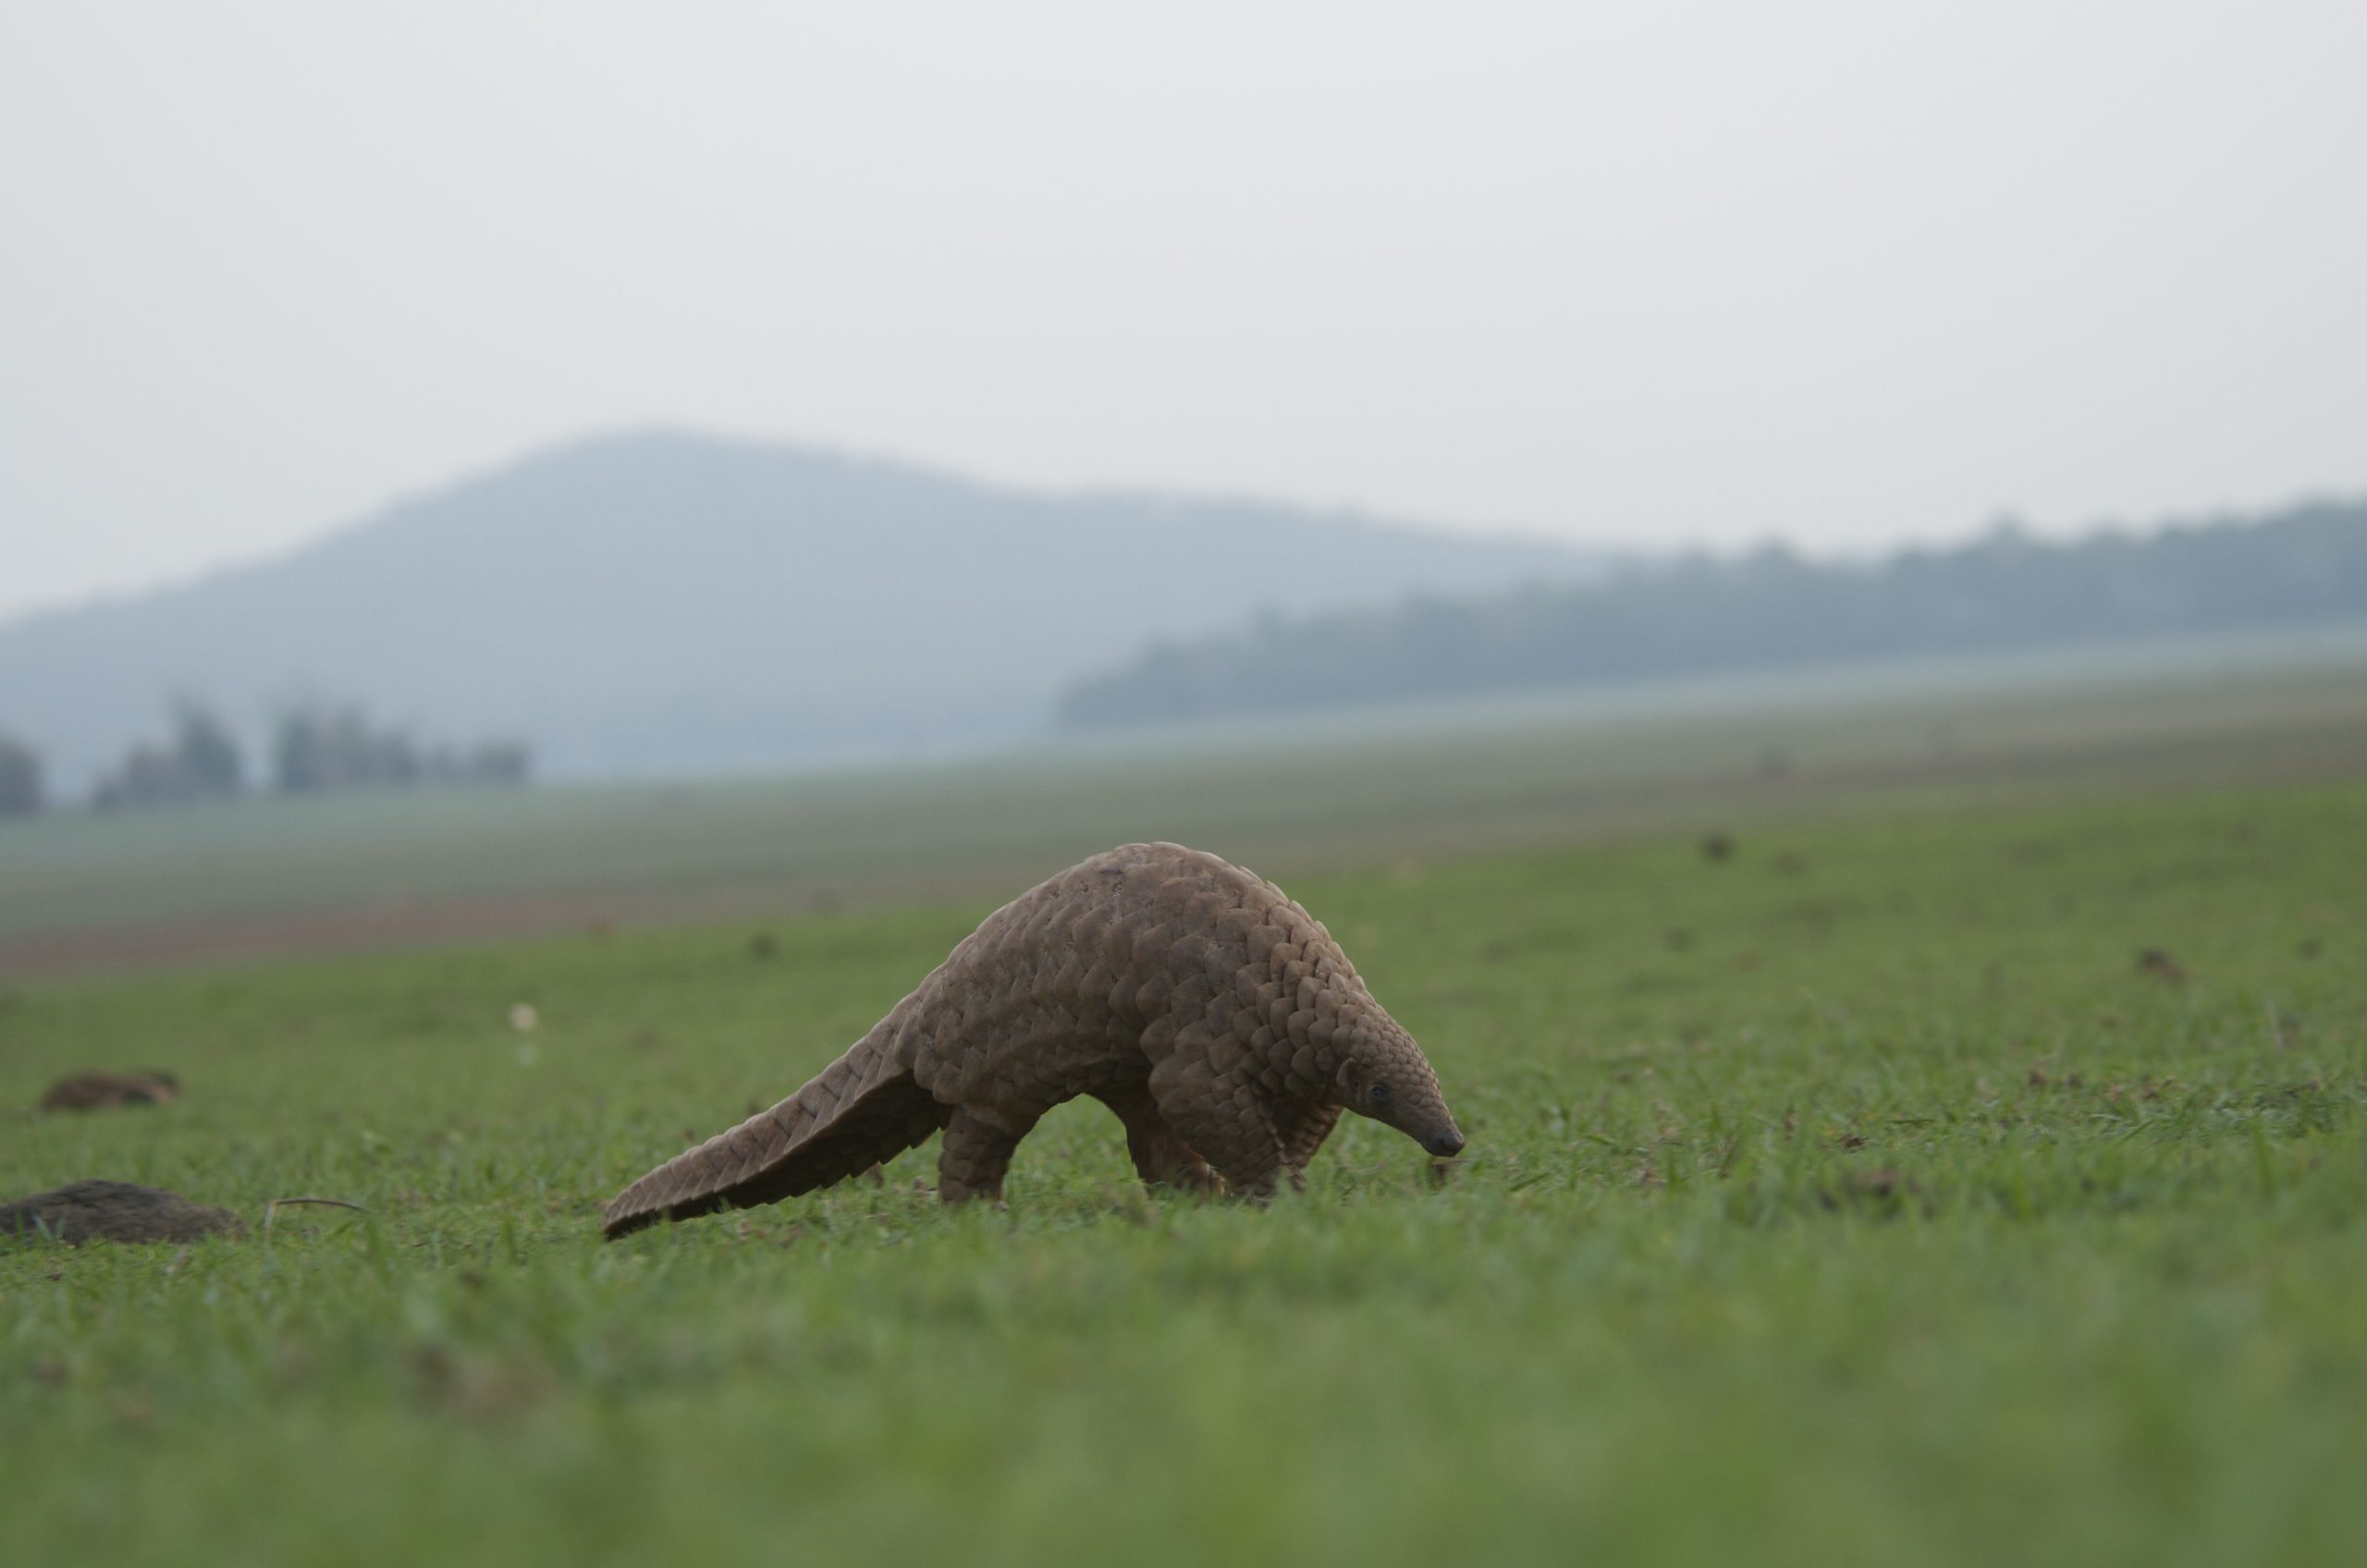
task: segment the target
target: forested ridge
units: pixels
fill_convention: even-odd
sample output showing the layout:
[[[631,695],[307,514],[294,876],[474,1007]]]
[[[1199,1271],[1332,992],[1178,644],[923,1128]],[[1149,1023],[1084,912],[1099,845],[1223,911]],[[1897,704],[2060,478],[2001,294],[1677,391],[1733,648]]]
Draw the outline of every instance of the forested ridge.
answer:
[[[1061,698],[1061,719],[1075,728],[1157,722],[1195,717],[1635,681],[1656,678],[2367,622],[2367,502],[2311,502],[2255,520],[2226,519],[2141,534],[2103,533],[2073,543],[2045,543],[2006,525],[1961,548],[1904,551],[1870,565],[1818,562],[1776,546],[1730,559],[1696,556],[1578,587],[1542,585],[1478,597],[1415,596],[1388,610],[1260,617],[1241,633],[1152,645],[1124,666],[1071,687]]]

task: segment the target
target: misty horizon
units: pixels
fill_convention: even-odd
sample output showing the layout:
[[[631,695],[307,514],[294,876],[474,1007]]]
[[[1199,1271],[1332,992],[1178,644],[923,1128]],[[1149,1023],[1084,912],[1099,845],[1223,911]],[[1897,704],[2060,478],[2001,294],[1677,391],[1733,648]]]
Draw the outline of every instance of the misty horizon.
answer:
[[[149,579],[103,585],[65,596],[12,603],[0,584],[0,627],[80,610],[128,605],[284,561],[364,529],[416,503],[584,449],[646,439],[793,454],[856,468],[918,472],[1010,497],[1086,504],[1100,500],[1154,505],[1233,505],[1337,518],[1387,532],[1580,552],[1606,559],[1643,561],[1693,557],[1730,560],[1775,548],[1833,564],[1878,562],[1907,551],[1952,549],[2006,529],[2051,543],[2070,544],[2110,534],[2142,538],[2169,530],[2367,495],[2367,484],[2353,491],[2300,490],[2248,506],[2195,507],[2140,518],[2114,513],[2079,520],[2033,517],[2002,507],[1957,527],[1861,545],[1827,545],[1777,529],[1733,540],[1674,541],[1653,546],[1620,545],[1573,533],[1488,524],[1353,505],[1322,506],[1247,490],[1139,484],[1036,484],[1000,480],[926,459],[823,442],[742,437],[655,421],[589,433],[475,468],[404,485],[373,507],[252,553],[216,557]]]
[[[547,778],[656,777],[931,759],[1042,742],[1085,690],[1103,718],[1161,717],[1269,703],[1278,670],[1319,704],[1567,683],[1794,661],[2204,634],[2356,618],[2351,573],[2361,502],[2098,536],[2079,546],[1989,528],[1968,545],[1867,563],[1762,545],[1713,557],[1609,554],[1226,497],[986,486],[947,472],[802,447],[649,432],[575,443],[411,498],[298,549],[171,590],[0,621],[0,731],[34,746],[67,793],[85,791],[191,699],[251,738],[289,713],[345,711],[439,746],[521,741]],[[330,773],[416,773],[358,727]],[[1970,610],[1969,639],[1921,635]],[[1908,599],[1877,612],[1869,599],[1919,582]],[[150,764],[145,777],[169,793],[178,778]]]

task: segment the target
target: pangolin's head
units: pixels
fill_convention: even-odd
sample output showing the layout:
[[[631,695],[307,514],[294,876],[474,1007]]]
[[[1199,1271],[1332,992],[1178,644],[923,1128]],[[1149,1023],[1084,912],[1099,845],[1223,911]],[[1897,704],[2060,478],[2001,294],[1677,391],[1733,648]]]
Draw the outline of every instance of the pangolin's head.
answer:
[[[1403,1132],[1436,1157],[1459,1155],[1466,1143],[1446,1106],[1436,1075],[1417,1045],[1404,1029],[1384,1017],[1355,1029],[1335,1080],[1335,1092],[1342,1106]]]

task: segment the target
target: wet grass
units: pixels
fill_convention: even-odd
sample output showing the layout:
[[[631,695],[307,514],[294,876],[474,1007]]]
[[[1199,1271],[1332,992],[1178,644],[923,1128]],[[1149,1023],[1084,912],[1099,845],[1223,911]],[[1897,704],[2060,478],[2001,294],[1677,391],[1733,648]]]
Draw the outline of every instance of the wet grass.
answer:
[[[925,1150],[868,1186],[599,1243],[597,1205],[651,1162],[793,1086],[858,1034],[985,912],[982,904],[740,923],[0,990],[0,1104],[29,1106],[52,1075],[85,1066],[173,1068],[188,1096],[157,1109],[0,1121],[0,1194],[98,1175],[159,1183],[248,1215],[246,1239],[168,1248],[0,1248],[0,1561],[156,1562],[909,1561],[1551,1561],[2354,1562],[2367,1537],[2367,786],[2325,783],[1738,827],[1723,858],[1689,831],[1507,857],[1423,858],[1292,884],[1431,1052],[1473,1145],[1442,1173],[1393,1133],[1355,1122],[1318,1159],[1313,1191],[1260,1213],[1141,1194],[1103,1112],[1065,1107],[1021,1151],[1008,1213],[939,1210]],[[353,1212],[264,1207],[292,1194],[356,1201]]]

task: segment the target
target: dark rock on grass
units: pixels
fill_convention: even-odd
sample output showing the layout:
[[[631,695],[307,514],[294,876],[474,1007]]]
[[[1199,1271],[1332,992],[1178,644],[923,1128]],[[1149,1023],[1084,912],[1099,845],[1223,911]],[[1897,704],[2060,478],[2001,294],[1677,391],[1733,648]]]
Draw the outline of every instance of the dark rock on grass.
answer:
[[[1869,1170],[1854,1170],[1845,1173],[1836,1185],[1819,1189],[1818,1200],[1826,1210],[1838,1210],[1847,1207],[1857,1207],[1884,1217],[1898,1215],[1908,1199],[1920,1194],[1919,1185],[1895,1169],[1887,1168]]]
[[[95,1109],[129,1105],[160,1104],[178,1097],[179,1084],[173,1073],[158,1071],[121,1072],[88,1072],[71,1075],[54,1084],[42,1098],[41,1109],[46,1111]]]
[[[53,1239],[78,1245],[92,1238],[124,1242],[189,1242],[217,1233],[242,1233],[246,1228],[238,1216],[226,1209],[198,1205],[174,1193],[130,1183],[88,1179],[0,1207],[0,1236],[31,1237],[44,1232]]]

